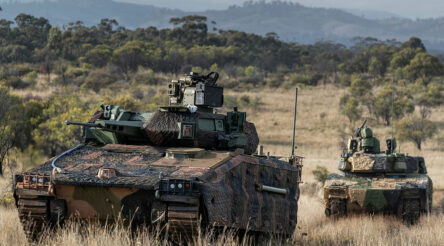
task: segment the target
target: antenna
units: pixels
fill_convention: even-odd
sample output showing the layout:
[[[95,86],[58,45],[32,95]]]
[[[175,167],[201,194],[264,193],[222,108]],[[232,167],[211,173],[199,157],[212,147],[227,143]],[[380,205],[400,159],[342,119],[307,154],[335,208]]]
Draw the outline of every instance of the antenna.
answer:
[[[390,147],[390,153],[393,153],[394,149],[393,148],[394,130],[393,118],[394,110],[394,90],[391,95],[391,121],[390,119],[391,125],[391,138],[392,143]]]
[[[295,148],[295,134],[296,122],[297,106],[298,90],[298,88],[295,88],[295,96],[294,113],[293,130],[292,147],[291,156],[294,156]]]

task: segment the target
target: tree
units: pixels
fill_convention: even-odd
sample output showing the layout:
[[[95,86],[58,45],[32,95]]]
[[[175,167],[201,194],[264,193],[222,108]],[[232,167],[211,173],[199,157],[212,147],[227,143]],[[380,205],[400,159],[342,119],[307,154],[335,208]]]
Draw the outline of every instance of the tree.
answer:
[[[434,107],[441,106],[444,102],[444,96],[442,93],[444,90],[444,86],[437,84],[432,83],[426,86],[418,83],[412,86],[412,90],[416,90],[411,94],[414,94],[415,105],[419,106],[419,112],[422,119],[426,119],[430,116],[431,110]]]
[[[114,63],[118,65],[122,71],[127,75],[131,71],[135,71],[140,66],[149,66],[154,67],[157,63],[157,62],[161,57],[161,50],[158,46],[151,43],[138,41],[129,41],[122,47],[114,51],[113,59]]]
[[[51,27],[51,29],[49,31],[49,35],[47,44],[48,48],[49,48],[54,51],[54,52],[58,57],[61,53],[63,48],[62,39],[62,33],[59,27],[58,26],[56,27]]]
[[[372,114],[374,110],[374,100],[372,90],[372,86],[368,81],[368,80],[362,78],[361,75],[357,74],[353,74],[351,77],[351,84],[349,88],[350,95],[356,98],[360,104],[365,105],[367,108],[369,113]]]
[[[11,35],[12,29],[11,31],[11,26],[13,23],[14,22],[4,19],[0,19],[0,45],[3,46],[4,46],[10,43],[11,41]]]
[[[44,152],[45,154],[53,156],[63,151],[72,146],[76,143],[82,141],[81,131],[81,127],[68,126],[64,123],[66,120],[75,121],[87,122],[92,114],[92,113],[80,99],[79,97],[75,96],[59,95],[61,96],[53,96],[45,102],[45,108],[42,113],[41,122],[36,129],[32,132],[33,139],[36,145],[40,147]]]
[[[409,65],[404,68],[405,72],[409,78],[413,81],[420,78],[427,84],[429,83],[432,77],[442,75],[443,71],[443,65],[439,62],[438,58],[429,54],[425,52],[421,52],[416,54],[414,58],[411,60]]]
[[[14,29],[17,42],[28,47],[31,51],[35,48],[39,48],[44,47],[47,40],[49,31],[51,27],[47,19],[43,18],[44,17],[37,18],[33,16],[25,14],[19,14],[15,19],[16,25],[17,23],[17,28]]]
[[[9,89],[4,87],[0,87],[0,175],[3,175],[3,164],[9,152],[14,146],[19,135],[21,131],[21,123],[23,119],[20,118],[21,114],[19,114],[20,110],[21,104],[20,98],[9,93]]]
[[[195,44],[203,44],[207,37],[208,32],[208,28],[206,22],[208,18],[204,16],[193,15],[189,16],[185,16],[180,18],[171,18],[169,22],[176,26],[181,26],[176,28],[170,33],[171,37],[175,39],[180,43],[189,47],[193,46]]]
[[[404,115],[412,113],[414,110],[414,105],[411,100],[400,92],[393,86],[387,86],[380,90],[376,96],[374,100],[374,113],[376,117],[384,120],[387,126],[391,124],[391,119],[401,119]]]
[[[372,93],[372,85],[366,80],[362,78],[361,77],[359,74],[353,74],[351,78],[351,84],[349,90],[352,96],[359,98],[364,96],[371,95]]]
[[[357,99],[353,97],[349,97],[345,104],[344,108],[342,113],[349,119],[350,123],[352,123],[361,118],[362,112],[362,111],[359,107],[359,103]]]
[[[417,52],[413,49],[409,48],[406,48],[401,50],[393,55],[390,61],[389,70],[393,73],[402,75],[403,71],[401,70],[408,65],[409,65],[410,61],[414,58]]]
[[[12,45],[0,46],[0,62],[5,63],[17,63],[22,62],[29,61],[31,56],[31,52],[27,49],[27,47],[23,45],[19,45],[11,44]]]
[[[376,57],[372,57],[370,60],[369,65],[369,73],[373,75],[374,76],[380,76],[384,75],[384,74],[386,70],[386,66]]]
[[[109,61],[112,55],[112,51],[110,47],[107,45],[97,45],[97,46],[87,52],[85,56],[86,61],[96,67],[102,67],[106,65]],[[123,56],[123,51],[119,54]]]
[[[421,51],[426,51],[426,49],[421,39],[416,37],[411,37],[408,41],[404,42],[401,47],[403,48],[418,49],[423,50]]]
[[[433,122],[414,115],[410,117],[401,119],[395,124],[397,137],[401,140],[412,141],[420,151],[422,148],[422,143],[433,136],[437,131],[437,127]]]

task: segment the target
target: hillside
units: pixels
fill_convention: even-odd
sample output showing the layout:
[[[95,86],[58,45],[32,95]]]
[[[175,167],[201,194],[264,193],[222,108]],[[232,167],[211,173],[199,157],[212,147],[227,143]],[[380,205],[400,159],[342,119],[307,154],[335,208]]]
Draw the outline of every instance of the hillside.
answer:
[[[0,17],[12,20],[17,15],[22,12],[38,16],[43,16],[49,19],[51,23],[61,25],[80,20],[87,25],[97,24],[103,18],[115,18],[121,25],[130,28],[153,26],[161,28],[170,26],[169,18],[194,14],[207,16],[210,21],[216,21],[216,27],[220,29],[229,29],[245,31],[263,35],[269,32],[276,32],[282,40],[303,43],[311,43],[323,40],[330,40],[348,45],[353,37],[360,36],[372,36],[383,40],[388,39],[406,40],[412,36],[417,36],[423,39],[425,44],[431,49],[444,50],[444,18],[411,20],[400,18],[394,18],[378,20],[368,19],[337,9],[315,8],[305,7],[299,4],[292,4],[283,2],[263,3],[246,3],[241,6],[233,6],[224,10],[212,10],[201,12],[187,12],[145,5],[115,2],[108,0],[95,0],[91,1],[83,0],[59,0],[54,1],[15,3],[8,3],[2,4],[3,12],[0,12]]]
[[[0,18],[4,18],[12,21],[18,14],[23,13],[30,14],[36,16],[42,16],[50,20],[52,24],[62,26],[71,22],[82,21],[85,25],[90,26],[99,23],[102,18],[112,18],[117,20],[120,25],[130,28],[144,27],[151,26],[162,27],[167,25],[171,17],[184,15],[184,12],[177,10],[173,10],[155,7],[154,6],[122,3],[109,0],[61,0],[57,1],[33,2],[22,2],[1,4],[3,10],[0,14]]]

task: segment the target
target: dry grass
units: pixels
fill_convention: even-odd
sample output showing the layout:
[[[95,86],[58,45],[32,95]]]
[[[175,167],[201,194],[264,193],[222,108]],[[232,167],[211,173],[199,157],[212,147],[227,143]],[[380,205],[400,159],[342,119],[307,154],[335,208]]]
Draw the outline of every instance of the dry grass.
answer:
[[[263,245],[274,245],[278,244],[293,245],[440,245],[444,244],[444,235],[442,231],[444,224],[444,214],[436,212],[431,216],[424,216],[418,225],[407,227],[397,219],[392,217],[379,215],[374,216],[368,215],[359,215],[354,217],[337,220],[332,220],[325,217],[323,213],[323,207],[319,192],[312,193],[304,192],[301,197],[299,204],[298,220],[298,227],[292,239],[284,243],[279,240],[274,239],[262,241]],[[44,233],[43,237],[34,244],[39,245],[63,245],[67,246],[88,245],[94,246],[109,245],[115,246],[132,245],[173,245],[164,238],[161,233],[149,231],[145,229],[135,233],[130,232],[128,228],[117,225],[101,226],[90,224],[80,227],[78,223],[69,223],[68,225],[52,234]],[[23,245],[27,243],[19,222],[16,209],[9,207],[0,207],[0,214],[0,245]],[[250,239],[240,240],[235,238],[231,233],[223,234],[215,240],[210,233],[206,235],[200,235],[192,239],[192,245],[251,245]]]
[[[323,213],[323,206],[321,198],[317,192],[317,195],[303,194],[299,202],[298,224],[298,228],[295,233],[295,241],[305,245],[444,245],[444,234],[441,232],[444,225],[444,214],[436,208],[434,212],[431,216],[424,216],[416,226],[407,226],[400,222],[397,218],[389,216],[363,214],[348,218],[336,220],[332,220],[325,217]]]
[[[311,171],[318,165],[326,166],[330,172],[336,171],[338,158],[341,151],[341,142],[348,137],[351,128],[345,118],[339,114],[339,97],[344,94],[344,90],[329,86],[321,86],[314,88],[305,88],[300,91],[299,97],[296,139],[298,148],[296,153],[305,157],[303,172],[304,188],[299,202],[298,227],[294,235],[294,241],[287,244],[306,245],[444,245],[444,235],[441,230],[444,226],[444,191],[435,192],[434,205],[434,215],[423,217],[418,225],[407,227],[394,218],[390,217],[364,215],[333,221],[325,217],[319,186],[308,184],[315,181]],[[290,152],[292,129],[294,91],[265,89],[245,92],[228,91],[226,92],[236,96],[246,95],[260,98],[261,104],[257,108],[246,108],[248,120],[255,123],[266,152],[276,155],[287,156]],[[125,227],[107,228],[88,225],[79,232],[78,225],[72,224],[50,237],[43,238],[38,244],[43,245],[161,245],[169,244],[157,235],[143,231],[132,236]],[[439,126],[439,132],[435,138],[426,142],[422,151],[417,151],[411,143],[401,143],[401,151],[414,155],[421,155],[425,157],[429,173],[434,182],[435,189],[444,187],[444,150],[444,144],[440,142],[444,137],[444,106],[434,110],[431,117]],[[8,207],[1,207],[0,212],[0,245],[22,245],[26,242],[18,220],[16,210]],[[229,245],[248,244],[248,242],[238,242],[229,234],[213,242],[206,236],[195,238],[194,245]],[[374,129],[377,136],[381,139],[390,138],[390,128],[379,125],[371,121],[369,125]],[[10,190],[10,181],[2,179],[0,185],[3,193]],[[272,241],[263,243],[267,245],[274,245],[282,242]],[[45,96],[43,91],[37,95]]]

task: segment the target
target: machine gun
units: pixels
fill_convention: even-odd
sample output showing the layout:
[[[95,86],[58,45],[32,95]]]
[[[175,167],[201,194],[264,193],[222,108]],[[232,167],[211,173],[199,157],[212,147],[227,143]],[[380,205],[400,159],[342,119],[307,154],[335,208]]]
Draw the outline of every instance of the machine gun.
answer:
[[[219,77],[219,75],[218,73],[213,71],[206,75],[199,75],[198,73],[192,72],[190,73],[190,77],[192,82],[196,83],[200,82],[205,83],[208,85],[213,86],[215,85]]]
[[[362,138],[361,134],[361,130],[364,128],[367,121],[367,119],[366,119],[361,126],[362,127],[357,128],[354,135],[356,136],[354,137],[361,138]]]

